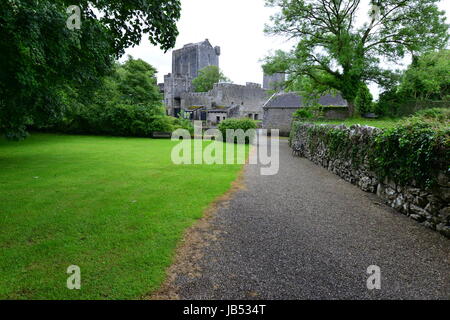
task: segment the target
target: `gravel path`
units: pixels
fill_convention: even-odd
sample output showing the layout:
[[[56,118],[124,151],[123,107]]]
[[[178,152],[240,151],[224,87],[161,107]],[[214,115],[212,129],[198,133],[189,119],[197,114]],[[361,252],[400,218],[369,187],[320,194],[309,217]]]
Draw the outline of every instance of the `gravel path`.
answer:
[[[380,203],[376,196],[366,193],[306,159],[293,158],[286,140],[280,140],[280,172],[274,176],[261,176],[257,165],[247,165],[244,174],[245,189],[237,191],[227,205],[219,208],[210,222],[211,233],[201,255],[192,261],[199,273],[180,273],[172,278],[179,298],[184,299],[423,299],[450,299],[450,241],[437,233],[427,229]],[[369,265],[378,265],[381,269],[381,290],[368,291],[366,281],[369,276],[366,272]]]

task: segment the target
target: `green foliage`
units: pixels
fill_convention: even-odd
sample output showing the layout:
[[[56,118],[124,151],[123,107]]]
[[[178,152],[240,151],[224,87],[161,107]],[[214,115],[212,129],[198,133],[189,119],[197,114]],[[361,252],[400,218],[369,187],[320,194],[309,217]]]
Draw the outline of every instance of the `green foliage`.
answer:
[[[312,111],[308,108],[301,108],[297,110],[293,113],[293,115],[294,119],[298,120],[305,119],[310,119],[314,117],[314,115]]]
[[[431,188],[435,186],[438,172],[447,172],[450,168],[450,129],[449,124],[450,118],[448,109],[429,109],[399,122],[395,125],[364,136],[351,134],[351,130],[344,126],[340,127],[329,125],[315,125],[307,128],[307,141],[309,150],[313,153],[317,151],[319,145],[325,145],[327,153],[323,155],[323,159],[350,161],[354,168],[363,163],[367,163],[372,171],[376,173],[380,182],[386,178],[400,185],[411,185],[424,188]],[[291,142],[300,126],[302,122],[295,122],[291,134]]]
[[[313,123],[322,124],[344,125],[348,127],[354,125],[369,126],[379,128],[390,128],[396,126],[401,119],[395,118],[378,118],[374,119],[366,118],[352,117],[354,118],[350,118],[339,120],[334,120],[320,119],[316,120],[314,119]]]
[[[369,89],[366,84],[362,83],[359,88],[357,95],[355,99],[355,105],[356,107],[358,112],[362,115],[363,115],[372,111],[373,111],[373,97]]]
[[[400,94],[406,97],[415,99],[416,100],[446,100],[450,101],[450,50],[442,50],[440,51],[427,53],[415,59],[403,75],[399,89]]]
[[[163,99],[161,94],[157,85],[156,73],[157,73],[156,69],[146,62],[140,59],[135,60],[130,55],[128,59],[124,64],[119,66],[116,72],[116,81],[118,84],[118,89],[120,93],[120,101],[128,104],[137,105],[143,105],[154,106]]]
[[[429,120],[436,121],[445,125],[447,122],[447,125],[450,120],[450,108],[430,108],[432,109],[427,109],[421,110],[415,113],[415,116],[424,120]]]
[[[217,66],[208,66],[198,71],[200,72],[198,75],[192,82],[195,92],[207,92],[213,89],[214,84],[221,82],[228,82],[230,81],[220,70]]]
[[[450,107],[450,50],[443,50],[435,52],[429,52],[414,58],[413,62],[404,73],[400,80],[400,85],[392,87],[381,94],[378,102],[375,106],[374,110],[378,115],[397,116],[401,116],[410,115],[421,109],[436,107]]]
[[[173,124],[173,130],[181,129],[185,129],[189,131],[192,134],[190,135],[194,134],[194,128],[192,123],[189,119],[182,117],[174,118],[176,117],[170,117],[172,120]]]
[[[88,99],[89,95],[97,86],[102,78],[110,71],[114,60],[122,55],[126,47],[139,44],[143,33],[147,33],[152,44],[160,44],[165,51],[174,46],[177,34],[176,21],[180,18],[180,0],[163,1],[159,0],[126,1],[121,0],[101,1],[75,0],[5,0],[0,2],[0,28],[2,36],[0,42],[0,130],[10,138],[22,138],[26,135],[27,125],[33,124],[42,126],[61,117],[65,107],[64,102],[68,86],[77,91],[77,95]],[[79,5],[82,11],[81,30],[69,30],[66,26],[68,16],[66,9],[71,5]]]
[[[228,141],[229,137],[227,135],[227,130],[231,129],[232,130],[236,130],[236,138],[237,137],[234,141],[240,142],[239,137],[243,142],[245,138],[245,143],[249,143],[254,137],[255,131],[257,128],[257,122],[253,120],[246,118],[241,119],[227,119],[222,121],[218,126],[218,128],[221,132],[225,141]],[[251,130],[249,135],[244,137],[244,134],[248,131],[246,130]],[[238,132],[237,130],[242,130]]]
[[[370,149],[373,143],[370,141],[366,141],[366,143],[362,143],[359,141],[354,141],[355,137],[352,137],[347,130],[333,126],[323,126],[317,125],[308,128],[308,146],[312,153],[316,152],[319,145],[324,144],[327,146],[327,154],[324,155],[325,158],[334,159],[344,159],[351,160],[352,166],[356,167],[364,161],[364,156]]]
[[[446,47],[449,38],[448,26],[445,22],[445,15],[436,5],[437,0],[392,0],[380,2],[380,16],[375,15],[373,9],[369,12],[365,24],[359,28],[355,22],[357,13],[364,4],[358,0],[331,1],[311,0],[266,0],[268,7],[278,7],[281,11],[272,17],[272,25],[266,27],[266,33],[285,36],[299,41],[290,52],[277,51],[275,55],[266,59],[264,69],[270,73],[285,72],[290,75],[291,80],[300,77],[307,77],[314,84],[305,86],[310,90],[323,90],[327,88],[338,90],[348,102],[351,115],[353,115],[355,98],[361,82],[373,81],[386,88],[392,86],[398,79],[398,75],[390,70],[382,68],[381,58],[385,58],[393,62],[399,61],[411,52],[415,55],[432,49]]]
[[[398,94],[397,87],[394,87],[385,91],[380,94],[378,102],[374,106],[374,111],[377,115],[382,116],[396,116],[401,108],[405,101],[404,97]]]
[[[170,132],[178,128],[184,128],[191,130],[192,126],[187,119],[176,119],[165,115],[156,81],[156,70],[149,64],[139,59],[135,60],[131,57],[123,64],[116,64],[112,74],[104,78],[101,84],[89,100],[79,96],[76,90],[68,91],[65,100],[67,106],[62,119],[43,127],[51,130],[69,133],[149,137],[154,132]]]
[[[373,153],[371,156],[373,169],[378,175],[382,179],[386,177],[402,185],[410,184],[427,188],[431,187],[436,183],[435,179],[439,170],[446,172],[449,167],[448,159],[450,159],[450,131],[448,126],[443,126],[438,123],[428,122],[418,118],[412,118],[394,128],[388,129],[376,138]]]

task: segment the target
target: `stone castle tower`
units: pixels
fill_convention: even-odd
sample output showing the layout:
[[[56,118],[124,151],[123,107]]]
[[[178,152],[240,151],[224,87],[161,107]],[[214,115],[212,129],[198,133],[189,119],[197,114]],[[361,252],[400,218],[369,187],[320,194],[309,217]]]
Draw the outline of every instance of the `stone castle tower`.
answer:
[[[207,38],[206,40],[198,43],[184,45],[183,48],[173,51],[172,56],[172,73],[170,73],[164,77],[164,101],[169,115],[177,116],[181,109],[181,94],[192,91],[192,80],[197,77],[200,70],[208,66],[219,66],[220,46],[213,47]]]
[[[268,90],[281,90],[284,83],[286,79],[286,74],[284,73],[274,73],[276,74],[270,75],[264,74],[263,85],[263,89]]]

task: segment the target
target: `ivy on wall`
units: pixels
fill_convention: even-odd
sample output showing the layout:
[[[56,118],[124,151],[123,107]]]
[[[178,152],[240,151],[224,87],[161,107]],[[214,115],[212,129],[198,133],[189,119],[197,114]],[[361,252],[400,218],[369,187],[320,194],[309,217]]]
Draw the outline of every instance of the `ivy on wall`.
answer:
[[[375,173],[380,181],[387,178],[401,185],[411,185],[426,188],[430,188],[436,185],[438,172],[443,172],[448,175],[450,174],[450,130],[448,124],[449,119],[432,120],[419,117],[413,117],[391,129],[373,130],[364,135],[359,135],[352,134],[352,127],[325,125],[318,125],[308,126],[306,131],[307,137],[306,146],[311,154],[317,153],[319,149],[327,151],[320,156],[326,159],[333,160],[339,159],[350,162],[355,169],[363,163]],[[296,133],[304,123],[300,122],[294,122],[290,140],[294,139]],[[319,148],[322,144],[326,148]]]

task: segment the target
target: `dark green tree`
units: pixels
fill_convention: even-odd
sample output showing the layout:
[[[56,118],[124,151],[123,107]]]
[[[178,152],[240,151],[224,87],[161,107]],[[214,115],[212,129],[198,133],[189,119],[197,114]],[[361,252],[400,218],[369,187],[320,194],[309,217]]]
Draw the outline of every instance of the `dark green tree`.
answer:
[[[367,22],[359,28],[355,25],[356,16],[362,7],[361,0],[267,0],[267,6],[281,8],[280,12],[272,17],[272,25],[266,27],[266,33],[286,36],[299,42],[291,52],[279,52],[267,58],[264,68],[266,73],[287,72],[291,80],[301,76],[307,76],[313,83],[313,89],[333,88],[340,91],[349,104],[351,115],[354,111],[355,99],[361,83],[375,82],[384,87],[389,87],[397,80],[395,72],[385,69],[380,62],[382,58],[395,63],[408,54],[416,55],[432,49],[446,47],[449,37],[444,12],[440,11],[436,5],[439,0],[394,0],[372,1],[372,8],[368,14]]]
[[[217,66],[208,66],[198,71],[199,72],[198,76],[193,80],[193,84],[195,92],[206,92],[212,89],[215,84],[221,82],[228,82],[230,81],[220,70]]]
[[[128,60],[117,68],[116,76],[115,76],[120,97],[121,103],[133,105],[142,105],[158,109],[159,112],[162,107],[162,96],[157,85],[157,81],[156,77],[157,71],[155,68],[146,62],[140,59],[133,59],[133,57],[129,56]]]
[[[64,112],[64,101],[69,87],[74,89],[79,97],[88,97],[90,91],[94,91],[104,75],[110,72],[115,60],[122,55],[127,47],[139,44],[143,33],[147,34],[152,44],[159,44],[164,51],[173,47],[178,34],[176,23],[180,16],[180,0],[97,0],[93,1],[81,0],[2,0],[0,4],[0,128],[10,139],[25,137],[27,124],[41,124],[62,116]],[[67,8],[72,5],[78,5],[81,9],[81,29],[69,29],[66,24],[71,12],[67,13]]]
[[[372,111],[373,111],[373,97],[367,85],[363,83],[361,83],[356,96],[355,99],[355,104],[356,108],[359,113],[359,114],[363,115]]]

